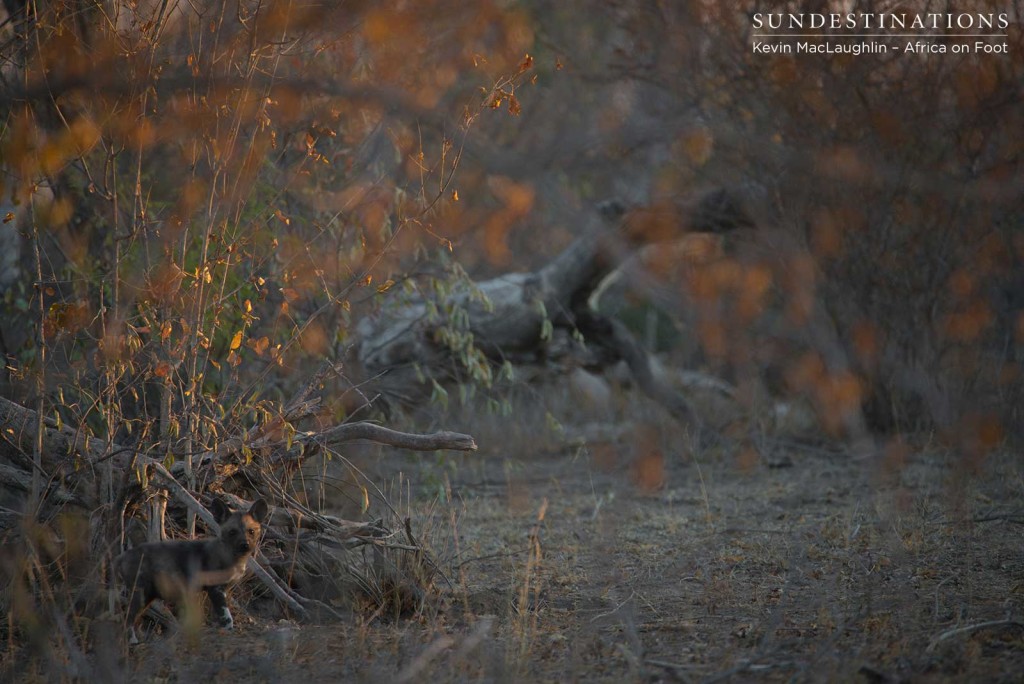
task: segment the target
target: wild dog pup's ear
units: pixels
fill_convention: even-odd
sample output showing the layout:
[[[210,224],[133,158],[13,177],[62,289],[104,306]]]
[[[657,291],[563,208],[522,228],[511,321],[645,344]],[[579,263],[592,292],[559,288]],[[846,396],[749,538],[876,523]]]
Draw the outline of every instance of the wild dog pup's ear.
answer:
[[[260,524],[264,523],[269,513],[269,506],[262,497],[253,503],[248,512],[249,515]]]
[[[223,523],[231,514],[231,512],[227,505],[220,499],[215,497],[213,498],[210,510],[218,524]]]

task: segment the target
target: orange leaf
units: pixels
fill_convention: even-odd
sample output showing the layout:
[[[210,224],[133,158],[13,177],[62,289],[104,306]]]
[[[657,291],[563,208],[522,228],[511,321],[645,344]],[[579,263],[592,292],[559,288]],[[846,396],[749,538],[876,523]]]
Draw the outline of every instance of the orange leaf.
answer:
[[[154,370],[154,375],[159,378],[167,377],[170,373],[171,369],[170,365],[166,362],[160,362]]]
[[[252,343],[252,347],[255,352],[259,355],[263,355],[269,345],[269,339],[265,336],[257,340]]]
[[[241,344],[243,333],[240,329],[235,334],[232,339],[230,346],[230,350],[235,350],[239,348]]]

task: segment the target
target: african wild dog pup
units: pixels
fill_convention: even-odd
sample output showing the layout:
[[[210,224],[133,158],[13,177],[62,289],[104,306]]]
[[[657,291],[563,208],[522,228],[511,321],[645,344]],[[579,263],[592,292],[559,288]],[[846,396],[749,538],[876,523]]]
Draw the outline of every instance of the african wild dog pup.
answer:
[[[116,571],[131,596],[128,613],[131,643],[137,643],[135,629],[147,607],[158,598],[175,604],[180,610],[188,600],[195,599],[200,589],[205,589],[222,627],[233,630],[233,618],[226,604],[225,585],[238,580],[244,575],[248,561],[255,552],[260,540],[262,523],[266,520],[269,510],[265,500],[259,499],[246,511],[232,511],[219,499],[214,499],[211,511],[220,527],[220,536],[208,539],[146,543],[125,552],[116,560]]]

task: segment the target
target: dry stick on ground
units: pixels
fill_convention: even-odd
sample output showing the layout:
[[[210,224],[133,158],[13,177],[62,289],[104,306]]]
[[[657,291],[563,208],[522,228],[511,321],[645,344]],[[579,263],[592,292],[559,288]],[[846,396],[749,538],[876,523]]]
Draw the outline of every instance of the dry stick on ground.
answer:
[[[320,432],[308,432],[294,436],[293,443],[300,443],[304,448],[312,446],[325,449],[350,441],[365,440],[409,450],[422,451],[431,451],[443,449],[466,451],[473,451],[477,449],[476,441],[469,435],[446,431],[422,435],[401,432],[368,422],[357,422],[332,427]],[[266,478],[262,478],[265,485],[274,487],[276,495],[287,498],[290,507],[300,512],[309,519],[318,523],[321,529],[331,530],[333,526],[351,527],[359,524],[339,520],[313,511],[286,494]],[[288,453],[283,444],[277,444],[275,465],[282,460],[296,458]],[[378,495],[391,508],[382,492],[377,488]],[[345,459],[350,467],[355,467]],[[356,468],[361,476],[366,477]],[[397,510],[391,509],[398,516]]]
[[[409,450],[422,451],[451,450],[462,451],[474,451],[478,448],[472,436],[455,432],[443,431],[427,434],[417,434],[401,432],[369,422],[355,422],[335,426],[319,431],[311,431],[295,434],[291,441],[305,445],[331,446],[352,441],[365,440]],[[234,438],[223,443],[214,450],[198,455],[198,461],[193,461],[195,466],[220,460],[245,448],[254,449],[270,448],[277,452],[274,464],[299,458],[285,449],[287,442],[272,440],[267,430],[260,430],[263,434],[254,441],[247,442],[242,438]],[[180,468],[177,462],[172,470],[176,471]]]
[[[994,627],[1013,627],[1024,629],[1024,622],[1011,619],[1003,619],[983,622],[967,625],[948,630],[933,638],[925,650],[926,654],[932,652],[937,646],[941,642],[956,636]]]
[[[327,446],[358,440],[365,440],[409,450],[422,451],[449,450],[474,451],[478,448],[473,438],[469,435],[446,431],[442,431],[429,434],[415,434],[400,432],[369,422],[359,422],[339,425],[319,432],[308,432],[301,435],[296,435],[295,440],[304,443],[318,443]]]

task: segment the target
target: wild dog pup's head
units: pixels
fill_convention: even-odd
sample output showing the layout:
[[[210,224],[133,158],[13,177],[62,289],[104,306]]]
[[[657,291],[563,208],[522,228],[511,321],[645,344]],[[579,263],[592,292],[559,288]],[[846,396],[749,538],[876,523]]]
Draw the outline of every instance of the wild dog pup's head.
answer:
[[[262,534],[262,524],[266,521],[269,511],[267,503],[262,499],[255,501],[247,511],[232,511],[222,500],[215,498],[210,510],[221,529],[219,537],[220,541],[227,546],[234,557],[239,558],[248,557],[256,551]]]

